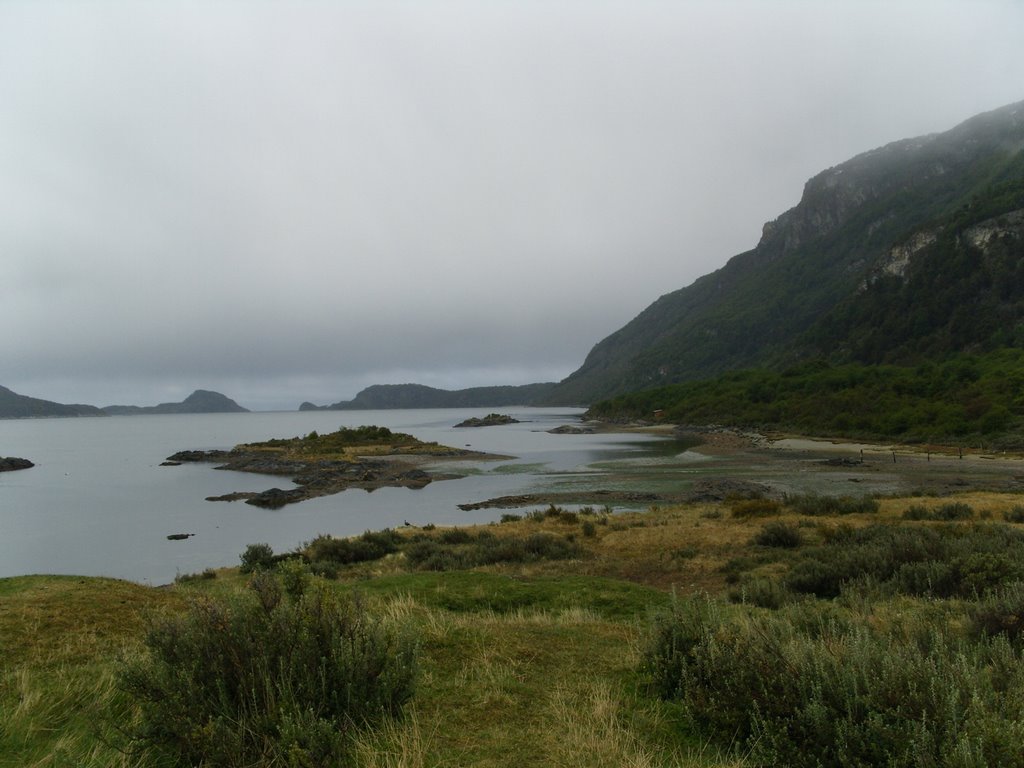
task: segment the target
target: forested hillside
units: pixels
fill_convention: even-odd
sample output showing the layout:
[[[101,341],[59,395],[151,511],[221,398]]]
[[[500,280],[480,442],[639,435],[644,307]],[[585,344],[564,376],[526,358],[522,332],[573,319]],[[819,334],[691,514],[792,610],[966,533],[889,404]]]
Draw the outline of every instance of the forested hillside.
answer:
[[[815,176],[807,183],[800,204],[765,225],[759,245],[689,286],[661,297],[630,323],[595,346],[579,369],[559,385],[547,399],[552,403],[586,403],[650,387],[708,378],[736,369],[765,366],[777,369],[822,356],[832,363],[936,362],[961,353],[1024,344],[1024,101],[976,117],[947,132],[897,142],[863,154]]]

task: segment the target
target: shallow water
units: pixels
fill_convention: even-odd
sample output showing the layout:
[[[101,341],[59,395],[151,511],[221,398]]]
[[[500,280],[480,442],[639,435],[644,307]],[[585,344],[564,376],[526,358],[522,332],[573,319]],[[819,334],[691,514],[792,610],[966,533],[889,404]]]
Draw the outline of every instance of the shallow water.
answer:
[[[235,564],[248,543],[267,542],[277,551],[288,551],[322,533],[342,536],[405,524],[466,524],[496,520],[503,510],[461,511],[457,504],[540,490],[560,476],[588,477],[600,472],[595,463],[640,454],[661,443],[658,437],[617,434],[551,435],[546,430],[579,420],[580,409],[517,409],[502,409],[522,422],[506,426],[456,429],[453,425],[487,409],[456,409],[133,416],[0,421],[0,455],[30,458],[37,466],[26,471],[0,473],[0,577],[34,573],[56,573],[110,576],[154,584],[171,582],[177,574]],[[462,463],[469,474],[464,479],[434,482],[422,489],[384,488],[371,492],[353,490],[268,511],[242,503],[206,502],[206,496],[290,486],[284,478],[214,470],[211,465],[160,467],[164,458],[181,449],[228,449],[239,443],[293,436],[373,423],[412,434],[421,440],[516,457],[499,461]],[[167,540],[168,534],[195,534],[184,540]]]

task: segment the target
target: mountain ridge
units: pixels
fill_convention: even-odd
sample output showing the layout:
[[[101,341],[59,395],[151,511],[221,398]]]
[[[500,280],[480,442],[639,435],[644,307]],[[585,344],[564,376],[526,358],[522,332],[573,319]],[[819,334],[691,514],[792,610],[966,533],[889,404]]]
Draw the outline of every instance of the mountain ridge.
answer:
[[[133,406],[115,405],[102,408],[90,405],[76,404],[69,405],[18,394],[0,385],[0,419],[77,417],[86,416],[96,417],[116,415],[208,413],[248,412],[249,411],[221,393],[205,390],[196,390],[180,403],[163,403],[156,406]]]
[[[1019,102],[968,119],[949,131],[892,142],[820,172],[807,181],[799,203],[764,225],[759,244],[685,287],[662,295],[630,322],[593,346],[582,365],[543,400],[545,404],[582,404],[649,387],[711,377],[742,367],[787,364],[821,354],[857,358],[857,345],[836,333],[861,327],[864,313],[862,293],[873,297],[889,283],[871,279],[889,264],[894,248],[904,247],[925,229],[959,234],[965,226],[980,223],[984,214],[999,218],[1024,206],[1024,102]],[[857,317],[837,324],[837,306]]]
[[[414,408],[454,408],[522,406],[532,405],[555,387],[555,382],[520,385],[475,387],[456,390],[446,390],[419,384],[376,384],[363,389],[351,401],[343,401],[320,407],[306,401],[300,405],[299,411],[318,410],[372,410]]]
[[[218,392],[207,390],[197,389],[182,401],[177,403],[162,403],[155,406],[134,406],[116,405],[106,406],[101,409],[109,415],[172,414],[219,413],[244,413],[250,410],[240,406],[237,402]]]

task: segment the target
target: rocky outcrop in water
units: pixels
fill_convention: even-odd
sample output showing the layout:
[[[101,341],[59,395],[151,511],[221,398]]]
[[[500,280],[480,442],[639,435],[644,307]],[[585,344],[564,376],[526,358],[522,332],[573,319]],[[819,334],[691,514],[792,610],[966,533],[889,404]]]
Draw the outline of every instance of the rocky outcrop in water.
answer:
[[[8,457],[0,457],[0,472],[21,470],[30,468],[34,466],[34,463],[24,458]]]
[[[248,504],[265,508],[277,509],[289,504],[354,488],[370,491],[384,487],[423,488],[435,479],[449,479],[455,475],[434,476],[400,458],[354,458],[350,460],[299,460],[277,456],[267,451],[235,449],[231,451],[181,451],[169,457],[164,464],[172,466],[188,463],[216,463],[218,469],[289,477],[298,487],[291,489],[272,488],[262,492],[235,492],[218,496],[207,497],[207,501],[230,501],[243,500]],[[438,445],[438,452],[429,458],[473,457],[482,455]]]
[[[503,425],[516,423],[520,423],[519,420],[504,414],[492,413],[482,418],[474,417],[469,418],[453,426],[457,428],[468,427],[481,427]]]

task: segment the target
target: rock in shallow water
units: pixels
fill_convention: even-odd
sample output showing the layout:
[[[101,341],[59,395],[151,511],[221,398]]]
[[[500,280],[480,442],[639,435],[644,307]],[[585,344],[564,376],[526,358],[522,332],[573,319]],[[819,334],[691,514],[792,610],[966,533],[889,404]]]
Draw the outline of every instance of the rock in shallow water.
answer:
[[[13,471],[30,468],[36,465],[32,462],[24,458],[8,457],[0,457],[0,472],[7,471]]]

